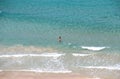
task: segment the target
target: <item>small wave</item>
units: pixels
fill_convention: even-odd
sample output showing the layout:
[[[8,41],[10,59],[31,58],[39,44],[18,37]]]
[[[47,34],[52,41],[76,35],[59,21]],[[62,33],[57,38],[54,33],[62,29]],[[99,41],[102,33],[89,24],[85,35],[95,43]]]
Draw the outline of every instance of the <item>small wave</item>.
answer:
[[[45,73],[71,73],[73,71],[65,70],[53,71],[49,71],[37,70],[27,70],[28,71],[34,72]],[[26,70],[22,70],[22,71],[26,71]]]
[[[46,71],[42,70],[30,69],[31,70],[27,69],[23,69],[25,70],[5,70],[6,71],[14,71],[27,72],[33,72],[46,73],[71,73],[73,71],[68,70],[64,70],[52,71]],[[1,72],[4,71],[4,70],[1,70]]]
[[[16,54],[12,55],[14,54],[10,55],[0,55],[1,59],[3,57],[24,57],[28,56],[33,57],[39,56],[44,57],[59,57],[65,55],[65,54],[52,53],[45,53],[43,54]]]
[[[82,68],[95,69],[102,69],[115,70],[120,70],[120,67],[115,66],[117,67],[113,66],[81,66]]]
[[[82,49],[90,50],[94,51],[98,51],[102,50],[106,48],[110,48],[108,47],[100,47],[88,46],[81,46]]]
[[[52,53],[44,53],[46,54],[42,54],[39,56],[50,57],[59,57],[65,55],[65,54]]]
[[[76,56],[88,56],[92,54],[82,54],[74,53],[71,55]]]
[[[6,57],[20,57],[29,56],[26,54],[20,54],[18,55],[0,55],[0,58],[4,57],[8,58]]]

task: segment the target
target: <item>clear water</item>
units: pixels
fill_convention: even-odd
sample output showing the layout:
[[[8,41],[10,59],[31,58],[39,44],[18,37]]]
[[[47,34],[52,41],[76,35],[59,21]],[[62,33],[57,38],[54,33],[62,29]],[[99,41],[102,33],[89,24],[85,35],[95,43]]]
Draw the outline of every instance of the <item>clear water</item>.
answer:
[[[106,78],[111,75],[115,75],[114,79],[118,79],[120,76],[119,74],[120,70],[120,14],[120,1],[118,0],[81,0],[28,0],[0,0],[0,55],[1,53],[0,60],[0,69],[3,70],[35,70],[39,70],[47,72],[48,71],[69,71],[86,74],[94,76],[102,77]],[[42,55],[38,56],[37,55],[45,53],[52,53],[50,52],[60,54],[66,54],[58,58],[50,57],[50,58]],[[58,43],[58,38],[60,35],[62,38],[62,43]],[[27,55],[20,56],[22,54],[38,54],[34,56]],[[26,62],[30,62],[27,65]],[[102,71],[105,74],[101,74]],[[50,66],[47,65],[50,64]]]

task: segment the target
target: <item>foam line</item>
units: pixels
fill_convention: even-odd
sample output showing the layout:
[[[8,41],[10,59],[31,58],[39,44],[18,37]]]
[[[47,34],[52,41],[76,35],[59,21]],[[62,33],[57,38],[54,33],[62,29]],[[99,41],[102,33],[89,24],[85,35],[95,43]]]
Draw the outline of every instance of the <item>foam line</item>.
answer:
[[[69,70],[65,70],[53,71],[49,71],[37,70],[33,70],[35,69],[29,70],[25,69],[23,70],[6,70],[5,71],[12,71],[25,72],[33,72],[46,73],[70,73],[73,72]],[[1,69],[1,72],[4,71],[3,69],[2,71]]]
[[[102,50],[106,48],[110,48],[108,47],[100,47],[88,46],[81,46],[82,49],[90,50],[94,51],[98,51]]]
[[[71,55],[76,56],[88,56],[92,54],[84,54],[74,53]]]
[[[102,69],[115,70],[120,70],[120,67],[110,66],[81,66],[82,68],[95,69]]]
[[[65,55],[65,54],[52,53],[45,53],[43,54],[18,54],[6,55],[0,55],[0,58],[5,57],[24,57],[28,56],[33,57],[39,56],[44,57],[59,57]]]

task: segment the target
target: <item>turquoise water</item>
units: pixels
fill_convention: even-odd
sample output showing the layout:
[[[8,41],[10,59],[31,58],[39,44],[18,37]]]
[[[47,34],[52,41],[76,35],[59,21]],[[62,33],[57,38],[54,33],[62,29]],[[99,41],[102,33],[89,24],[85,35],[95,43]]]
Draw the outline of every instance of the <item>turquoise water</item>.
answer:
[[[0,0],[0,56],[0,69],[3,70],[14,70],[14,69],[18,70],[23,69],[23,70],[30,69],[39,69],[44,72],[51,71],[64,71],[69,70],[73,72],[82,73],[94,76],[102,77],[106,78],[105,76],[111,76],[115,75],[115,77],[110,79],[119,79],[120,75],[119,76],[120,68],[120,0]],[[49,54],[47,54],[48,58],[46,58],[46,54],[42,55],[39,53],[46,53],[53,52],[52,56],[57,56],[53,54],[55,53],[66,54],[57,59],[55,58],[49,58]],[[62,38],[62,43],[57,42],[60,35]],[[10,60],[12,58],[16,58],[16,63],[14,59]],[[104,74],[101,74],[101,68]],[[50,67],[47,67],[49,63]],[[25,55],[20,56],[24,53]],[[25,63],[29,61],[29,63]]]
[[[1,12],[0,17],[0,43],[3,44],[13,44],[34,45],[47,45],[56,44],[56,43],[58,36],[62,36],[63,42],[66,43],[71,43],[80,45],[97,46],[108,46],[117,47],[119,46],[120,38],[120,26],[119,1],[105,0],[107,1],[99,0],[95,1],[83,0],[69,0],[71,1],[63,0],[40,0],[42,1],[37,0],[33,1],[33,0],[28,1],[24,0],[9,0],[7,1],[1,1],[0,4],[0,8]]]

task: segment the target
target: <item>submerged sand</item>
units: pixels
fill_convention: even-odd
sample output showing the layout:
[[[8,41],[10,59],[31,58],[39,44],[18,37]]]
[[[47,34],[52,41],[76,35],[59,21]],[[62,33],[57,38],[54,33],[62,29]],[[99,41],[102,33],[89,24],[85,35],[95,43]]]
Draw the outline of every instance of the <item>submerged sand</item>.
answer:
[[[41,73],[27,72],[10,72],[6,71],[8,72],[0,72],[0,79],[99,79],[97,78],[90,78],[82,76],[79,74],[71,74],[73,73],[65,74],[55,74],[45,73]]]

